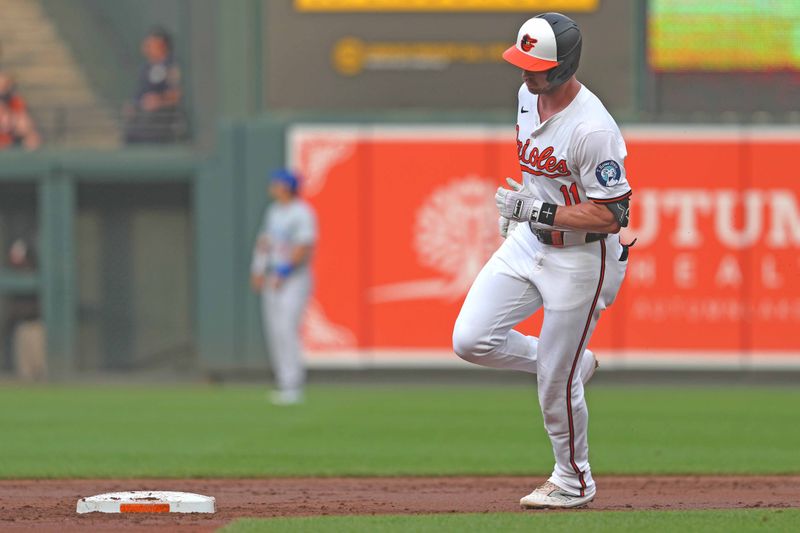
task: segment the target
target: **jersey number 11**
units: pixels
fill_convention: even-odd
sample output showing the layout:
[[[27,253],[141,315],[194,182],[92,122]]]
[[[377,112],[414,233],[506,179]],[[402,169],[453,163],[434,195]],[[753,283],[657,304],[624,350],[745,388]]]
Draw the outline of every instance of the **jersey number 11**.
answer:
[[[566,185],[561,185],[560,190],[564,197],[566,207],[567,206],[581,203],[580,197],[575,183],[572,183],[568,189]],[[571,193],[572,198],[569,197]]]

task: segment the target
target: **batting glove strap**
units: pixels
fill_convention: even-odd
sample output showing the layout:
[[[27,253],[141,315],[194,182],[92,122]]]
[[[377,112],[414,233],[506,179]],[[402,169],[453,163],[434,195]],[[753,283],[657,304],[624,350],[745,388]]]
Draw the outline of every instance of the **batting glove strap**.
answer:
[[[505,218],[518,221],[527,221],[531,220],[533,211],[538,211],[541,201],[534,199],[530,194],[514,191],[500,187],[497,191],[495,197],[496,204],[500,215]]]

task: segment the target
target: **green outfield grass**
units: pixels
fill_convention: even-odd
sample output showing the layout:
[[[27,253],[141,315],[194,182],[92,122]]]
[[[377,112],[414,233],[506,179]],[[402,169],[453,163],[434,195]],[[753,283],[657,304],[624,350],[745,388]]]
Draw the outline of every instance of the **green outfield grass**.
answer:
[[[330,475],[547,474],[552,466],[552,452],[541,423],[534,387],[313,387],[304,406],[277,408],[267,403],[265,389],[253,387],[97,387],[6,387],[0,390],[0,477],[177,477]],[[597,387],[589,391],[591,459],[595,475],[631,473],[800,473],[800,426],[797,422],[800,391],[794,389]]]
[[[271,519],[241,519],[222,529],[223,533],[313,533],[329,531],[340,533],[368,532],[372,533],[437,532],[493,531],[516,532],[545,531],[549,533],[581,531],[591,533],[647,532],[652,533],[683,531],[702,531],[706,533],[767,532],[795,532],[800,521],[800,509],[783,510],[669,511],[601,512],[535,512],[508,514],[474,514],[356,516]]]

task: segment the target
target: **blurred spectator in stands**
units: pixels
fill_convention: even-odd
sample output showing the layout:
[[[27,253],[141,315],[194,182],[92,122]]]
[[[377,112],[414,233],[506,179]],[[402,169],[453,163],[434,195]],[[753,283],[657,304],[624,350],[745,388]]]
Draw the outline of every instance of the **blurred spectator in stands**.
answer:
[[[24,100],[18,93],[13,78],[5,72],[0,71],[0,150],[21,146],[28,149],[35,149],[40,146],[41,141],[34,123],[27,110],[27,106]]]
[[[132,104],[128,104],[123,111],[127,120],[125,138],[127,143],[166,143],[181,140],[185,135],[186,126],[181,107],[182,95],[180,84],[180,70],[174,58],[172,39],[169,33],[161,28],[154,28],[144,39],[141,46],[141,51],[146,61],[140,70],[137,90]]]
[[[3,366],[5,370],[15,370],[18,377],[26,381],[44,380],[47,375],[46,345],[44,324],[41,320],[38,295],[22,293],[8,296],[6,302],[6,314],[3,334],[5,345]],[[11,245],[8,252],[8,263],[10,268],[18,272],[35,273],[37,268],[37,259],[33,239],[17,238]]]

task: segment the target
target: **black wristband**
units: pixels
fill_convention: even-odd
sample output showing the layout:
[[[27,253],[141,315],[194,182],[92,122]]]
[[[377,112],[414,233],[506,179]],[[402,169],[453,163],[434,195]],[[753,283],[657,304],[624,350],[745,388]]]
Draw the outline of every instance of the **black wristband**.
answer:
[[[550,225],[554,225],[554,221],[556,212],[558,206],[554,204],[548,203],[543,203],[541,207],[536,221],[543,224]]]

